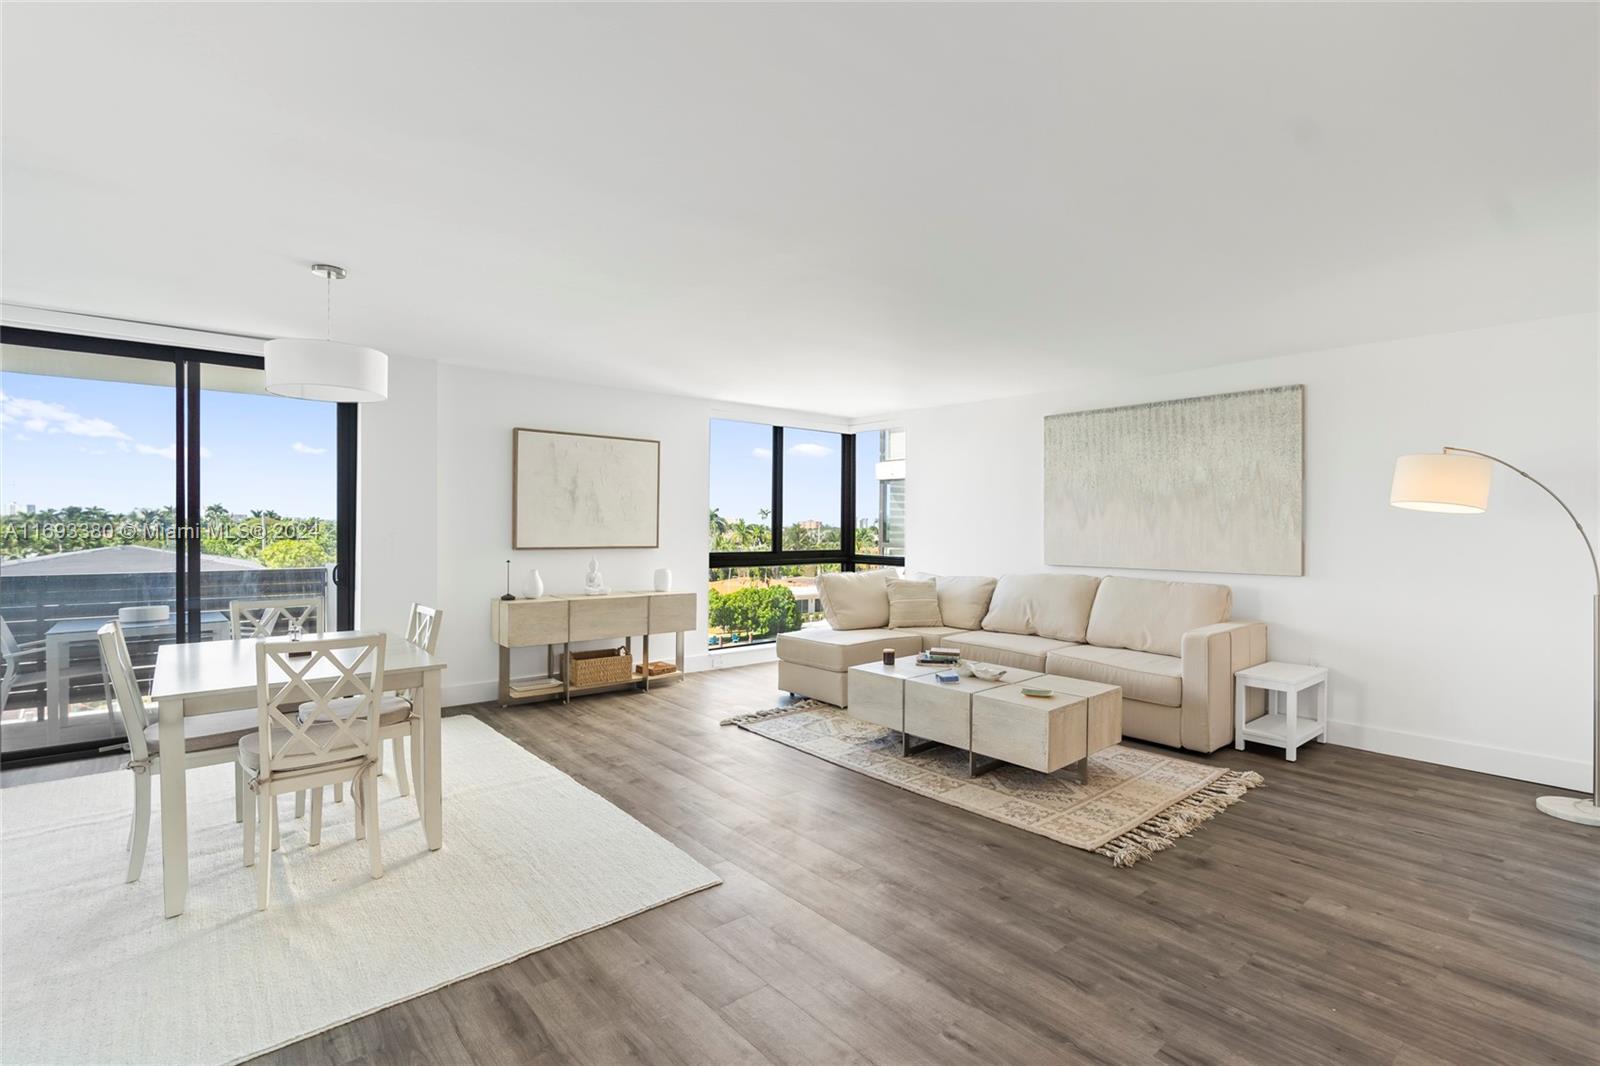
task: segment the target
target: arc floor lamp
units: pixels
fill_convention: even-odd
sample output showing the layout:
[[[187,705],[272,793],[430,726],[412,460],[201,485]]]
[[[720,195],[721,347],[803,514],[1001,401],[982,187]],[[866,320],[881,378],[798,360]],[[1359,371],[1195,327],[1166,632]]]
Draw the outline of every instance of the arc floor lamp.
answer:
[[[1593,544],[1570,507],[1550,488],[1529,473],[1497,457],[1470,449],[1447,447],[1439,453],[1400,456],[1396,461],[1390,499],[1391,505],[1408,509],[1461,514],[1481,513],[1487,509],[1493,463],[1497,463],[1526,478],[1553,498],[1575,525],[1587,548],[1595,578],[1594,617],[1594,773],[1592,794],[1587,800],[1570,797],[1540,797],[1536,804],[1540,811],[1560,819],[1600,827],[1600,567]]]

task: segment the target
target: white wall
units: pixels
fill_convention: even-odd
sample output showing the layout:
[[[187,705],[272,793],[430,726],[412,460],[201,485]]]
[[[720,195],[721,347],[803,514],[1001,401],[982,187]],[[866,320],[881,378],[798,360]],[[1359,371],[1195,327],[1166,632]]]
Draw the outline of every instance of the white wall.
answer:
[[[447,705],[490,699],[496,690],[497,650],[490,639],[490,602],[505,590],[505,560],[512,559],[512,591],[521,595],[526,574],[537,566],[550,593],[581,591],[589,557],[597,556],[607,584],[614,589],[649,589],[658,566],[673,570],[674,588],[700,595],[700,626],[686,641],[691,670],[745,659],[707,656],[704,614],[707,569],[708,445],[710,419],[720,417],[842,430],[846,423],[807,413],[721,404],[706,400],[583,385],[454,365],[391,358],[390,401],[362,409],[360,625],[398,629],[413,598],[438,605],[445,613],[440,650],[449,663],[443,690]],[[660,543],[659,549],[511,551],[511,430],[518,426],[656,438],[661,441]],[[547,665],[541,649],[514,651],[513,672],[519,675],[543,673]],[[652,638],[652,656],[670,659],[675,649],[670,635]],[[425,452],[437,449],[436,466]]]
[[[1591,571],[1579,536],[1552,500],[1511,472],[1497,468],[1490,512],[1470,517],[1403,511],[1387,505],[1394,456],[1453,444],[1501,455],[1553,486],[1594,531],[1597,507],[1597,317],[1586,315],[1276,358],[1012,399],[908,412],[908,567],[944,573],[998,573],[1042,570],[1042,418],[1052,413],[1285,384],[1306,385],[1306,575],[1298,578],[1150,573],[1227,582],[1234,588],[1235,617],[1266,619],[1272,656],[1332,668],[1331,739],[1336,743],[1587,790],[1591,747]]]

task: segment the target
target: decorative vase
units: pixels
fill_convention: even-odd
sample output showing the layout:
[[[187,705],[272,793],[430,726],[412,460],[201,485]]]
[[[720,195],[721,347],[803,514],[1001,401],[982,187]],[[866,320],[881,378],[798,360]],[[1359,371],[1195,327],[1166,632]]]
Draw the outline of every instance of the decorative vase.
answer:
[[[544,595],[545,587],[539,569],[534,569],[525,577],[524,592],[526,598],[537,599]]]
[[[660,568],[655,570],[654,575],[654,587],[655,591],[664,593],[671,591],[672,575],[671,570],[667,568]]]

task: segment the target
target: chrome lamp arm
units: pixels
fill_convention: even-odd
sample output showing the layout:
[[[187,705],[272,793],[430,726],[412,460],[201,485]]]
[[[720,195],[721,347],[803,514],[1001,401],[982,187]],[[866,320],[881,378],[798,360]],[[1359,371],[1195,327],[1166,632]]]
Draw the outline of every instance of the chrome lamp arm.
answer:
[[[1474,455],[1502,465],[1533,483],[1553,499],[1564,511],[1577,529],[1589,554],[1595,579],[1596,595],[1600,595],[1600,562],[1593,543],[1576,515],[1563,499],[1548,486],[1528,472],[1499,457],[1471,449],[1447,446],[1442,449],[1446,453],[1457,453]]]

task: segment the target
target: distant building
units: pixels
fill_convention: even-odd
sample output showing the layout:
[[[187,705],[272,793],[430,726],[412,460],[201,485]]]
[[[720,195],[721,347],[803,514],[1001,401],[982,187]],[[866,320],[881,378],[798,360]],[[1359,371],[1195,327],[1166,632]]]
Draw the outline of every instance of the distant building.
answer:
[[[94,574],[119,574],[171,572],[175,569],[174,552],[141,545],[116,545],[43,555],[13,560],[0,560],[0,572],[5,578]],[[201,554],[201,571],[261,570],[265,568],[256,560]]]

